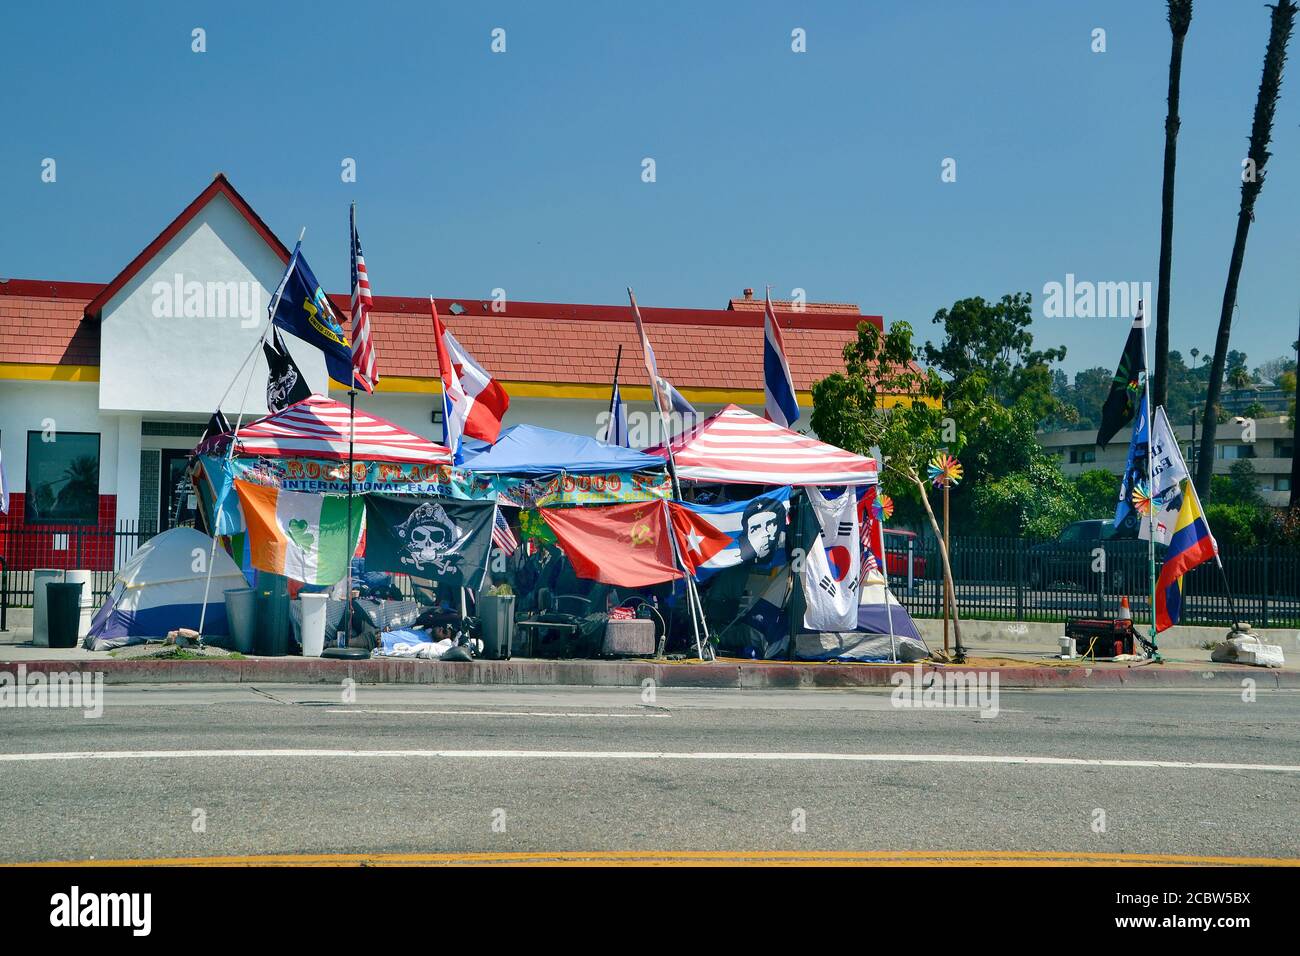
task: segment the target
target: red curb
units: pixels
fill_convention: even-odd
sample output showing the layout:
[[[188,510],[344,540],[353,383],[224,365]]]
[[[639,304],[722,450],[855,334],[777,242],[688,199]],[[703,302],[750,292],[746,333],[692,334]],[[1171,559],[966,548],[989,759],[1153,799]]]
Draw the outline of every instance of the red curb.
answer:
[[[456,662],[380,659],[352,661],[289,657],[279,658],[191,661],[157,660],[41,660],[0,662],[0,672],[16,676],[22,666],[27,674],[57,672],[102,673],[106,683],[337,683],[349,677],[359,683],[531,686],[638,686],[650,679],[658,686],[748,690],[894,687],[893,676],[901,671],[911,674],[913,665],[883,666],[812,663],[721,662],[706,664],[667,664],[644,660],[608,661],[525,660]],[[1236,687],[1248,676],[1264,687],[1300,688],[1300,672],[1235,665],[1213,665],[1202,668],[1162,665],[1095,667],[986,667],[938,666],[926,664],[922,672],[996,675],[1000,688],[1015,688]]]

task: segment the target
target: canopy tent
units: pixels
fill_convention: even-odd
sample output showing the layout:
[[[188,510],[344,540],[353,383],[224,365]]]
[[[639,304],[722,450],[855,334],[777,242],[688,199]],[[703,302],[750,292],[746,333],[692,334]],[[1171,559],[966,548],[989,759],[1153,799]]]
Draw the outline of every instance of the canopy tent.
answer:
[[[207,570],[196,570],[195,554],[202,554],[205,559],[212,550],[210,537],[192,528],[177,527],[155,536],[140,547],[115,575],[109,595],[92,620],[84,645],[87,649],[102,650],[133,643],[140,643],[149,637],[164,637],[169,631],[182,627],[197,629],[207,583]],[[204,628],[206,634],[227,634],[223,592],[227,589],[247,587],[245,577],[232,559],[222,549],[216,549],[213,559],[209,606]]]
[[[467,451],[461,467],[477,474],[507,475],[525,477],[538,477],[560,473],[587,474],[614,472],[631,472],[664,469],[666,462],[662,456],[607,444],[590,437],[563,432],[528,424],[516,424],[505,429],[494,444]]]
[[[325,396],[313,395],[301,401],[240,428],[236,440],[235,455],[270,458],[300,457],[343,461],[349,458],[349,407]],[[351,431],[354,437],[352,456],[356,460],[419,464],[449,464],[452,456],[446,447],[409,432],[380,417],[357,410]],[[195,451],[201,455],[226,454],[231,440],[231,433],[208,438]]]
[[[191,475],[201,506],[200,511],[206,527],[223,536],[242,531],[244,524],[232,482],[237,478],[299,492],[347,494],[350,488],[358,495],[373,490],[396,494],[452,493],[451,454],[446,447],[407,431],[385,419],[357,410],[350,483],[347,463],[349,444],[349,406],[320,395],[314,395],[240,428],[237,433],[225,433],[208,438],[195,449]]]
[[[878,465],[873,458],[856,455],[779,425],[731,404],[670,440],[679,478],[692,481],[778,485],[863,485],[877,483]],[[645,450],[648,455],[667,456],[668,448],[663,445]]]

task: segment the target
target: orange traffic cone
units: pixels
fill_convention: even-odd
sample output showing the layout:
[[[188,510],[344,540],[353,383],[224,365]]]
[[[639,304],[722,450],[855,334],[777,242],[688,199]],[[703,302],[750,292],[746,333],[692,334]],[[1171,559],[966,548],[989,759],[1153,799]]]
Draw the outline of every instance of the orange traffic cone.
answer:
[[[1128,597],[1126,596],[1122,596],[1119,610],[1118,619],[1125,620],[1132,620],[1132,614]]]

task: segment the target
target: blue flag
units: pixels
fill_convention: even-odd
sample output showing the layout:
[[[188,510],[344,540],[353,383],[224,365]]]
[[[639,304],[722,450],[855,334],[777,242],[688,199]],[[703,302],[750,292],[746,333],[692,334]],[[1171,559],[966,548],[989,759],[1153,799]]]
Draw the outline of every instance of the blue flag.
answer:
[[[351,344],[328,299],[301,253],[299,242],[295,248],[273,301],[276,305],[270,319],[274,325],[320,349],[324,354],[328,376],[339,383],[354,387]]]
[[[1148,424],[1145,402],[1138,402],[1125,469],[1121,482],[1114,520],[1113,536],[1119,538],[1137,538],[1144,517],[1133,507],[1132,494],[1137,489],[1148,495],[1147,480],[1148,468],[1147,463],[1149,443]]]

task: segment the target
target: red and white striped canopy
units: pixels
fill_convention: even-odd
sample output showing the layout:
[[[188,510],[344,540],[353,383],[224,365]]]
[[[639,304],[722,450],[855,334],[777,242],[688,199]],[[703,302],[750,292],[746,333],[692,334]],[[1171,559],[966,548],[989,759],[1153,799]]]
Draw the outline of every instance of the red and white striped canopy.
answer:
[[[671,440],[679,478],[698,481],[784,485],[862,485],[877,483],[878,465],[873,458],[860,456],[801,434],[758,416],[733,404],[728,406]],[[667,455],[667,447],[661,446],[646,450],[648,454]]]
[[[242,456],[287,457],[347,460],[349,447],[349,406],[324,396],[313,395],[276,413],[257,420],[239,429],[235,453]],[[353,456],[355,460],[404,463],[445,464],[452,462],[448,448],[411,433],[384,419],[358,410],[355,415]],[[226,450],[231,436],[227,434],[208,439],[197,449],[201,453],[210,454]]]

